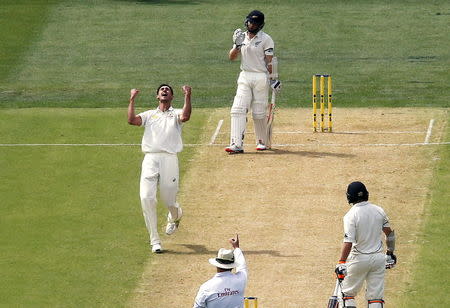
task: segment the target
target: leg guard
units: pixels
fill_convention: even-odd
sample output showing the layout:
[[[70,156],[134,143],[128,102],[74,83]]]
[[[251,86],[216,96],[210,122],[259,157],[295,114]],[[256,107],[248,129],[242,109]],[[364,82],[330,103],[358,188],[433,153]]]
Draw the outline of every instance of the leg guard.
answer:
[[[243,146],[243,142],[245,134],[246,126],[247,119],[245,114],[236,114],[232,113],[231,116],[231,128],[230,141],[230,145],[234,144],[235,145],[240,148],[244,147]]]
[[[267,123],[265,118],[261,119],[255,119],[254,117],[254,125],[256,141],[256,144],[261,144],[265,145],[266,144],[267,136]]]
[[[238,85],[236,93],[231,110],[231,126],[230,141],[230,145],[235,145],[240,148],[244,147],[243,146],[243,141],[245,133],[247,121],[247,115],[250,105],[252,98],[252,91],[248,79],[242,71],[238,79]]]
[[[343,307],[350,308],[356,308],[356,302],[354,298],[354,296],[343,296]]]
[[[267,138],[267,120],[266,116],[267,112],[267,103],[264,101],[253,101],[252,104],[252,116],[254,121],[254,125],[256,142],[258,144],[266,144]]]
[[[368,300],[368,308],[383,308],[384,306],[384,300],[382,299],[374,299],[372,300]]]

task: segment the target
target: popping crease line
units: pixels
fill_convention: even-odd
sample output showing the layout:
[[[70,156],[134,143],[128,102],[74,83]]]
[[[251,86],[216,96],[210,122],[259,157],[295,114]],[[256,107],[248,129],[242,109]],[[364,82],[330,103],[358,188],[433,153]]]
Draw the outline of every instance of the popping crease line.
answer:
[[[211,136],[210,145],[214,144],[215,140],[217,137],[220,131],[221,127],[223,123],[223,119],[221,119],[218,123],[218,124],[214,133],[212,137]]]
[[[335,131],[331,134],[422,134],[425,132],[423,131]],[[274,131],[274,133],[279,134],[310,134],[313,132],[309,131]],[[246,134],[254,134],[254,132],[246,132]],[[227,134],[228,133],[222,132],[221,135],[223,134]]]
[[[356,147],[354,146],[362,147],[366,146],[371,147],[378,146],[382,147],[395,146],[416,146],[439,145],[448,145],[450,142],[436,142],[430,143],[429,141],[431,137],[433,127],[435,120],[431,119],[429,123],[425,139],[423,143],[381,143],[365,144],[361,143],[349,144],[322,143],[300,144],[274,144],[273,147],[303,147],[318,146],[341,147]],[[48,144],[41,143],[37,144],[0,144],[0,147],[23,147],[27,146],[31,147],[46,146],[85,146],[89,147],[96,146],[139,146],[142,144],[122,144],[118,143],[116,144],[108,143],[86,144]],[[183,144],[187,147],[208,146],[227,146],[227,144],[214,144],[215,141],[220,132],[223,122],[222,118],[218,123],[218,124],[209,144]],[[408,133],[424,133],[422,132],[393,132],[359,131],[361,132],[356,131],[352,132],[334,132],[337,134],[342,133],[347,134],[370,133],[390,134],[397,133],[395,134]],[[299,131],[297,132],[283,132],[292,134],[299,133],[306,133]],[[282,132],[277,132],[277,134],[284,133]],[[315,134],[310,132],[309,132],[311,134]]]
[[[450,140],[445,142],[439,142],[417,143],[379,143],[367,144],[361,143],[347,144],[321,143],[299,144],[274,144],[273,147],[304,147],[319,146],[342,147],[347,147],[356,146],[360,147],[369,146],[415,146],[448,145],[450,144]],[[96,147],[108,146],[112,147],[117,146],[141,146],[141,144],[119,144],[121,143],[113,144],[73,144],[47,144],[41,143],[39,144],[0,144],[0,147],[28,147],[51,146],[64,146],[73,147],[77,146]],[[185,147],[212,146],[226,146],[229,144],[211,144],[184,144]]]
[[[434,123],[435,120],[433,119],[431,119],[429,123],[429,124],[426,135],[424,142],[426,144],[428,144],[431,136]]]

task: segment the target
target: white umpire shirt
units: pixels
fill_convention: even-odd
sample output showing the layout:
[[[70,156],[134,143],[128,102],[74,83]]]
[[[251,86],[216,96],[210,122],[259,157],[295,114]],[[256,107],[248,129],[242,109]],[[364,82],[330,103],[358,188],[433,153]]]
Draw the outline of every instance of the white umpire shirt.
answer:
[[[142,120],[141,126],[145,128],[144,131],[141,148],[143,153],[157,153],[166,152],[171,154],[175,154],[182,151],[183,147],[182,138],[182,123],[179,118],[180,114],[182,113],[182,109],[175,109],[171,106],[167,111],[161,111],[158,107],[154,110],[149,110],[138,114]]]
[[[382,208],[367,201],[354,204],[344,217],[344,242],[353,242],[351,254],[370,254],[382,252],[383,248],[383,245],[381,237],[383,227],[390,227],[388,217]]]
[[[246,262],[242,252],[239,247],[234,250],[234,256],[236,264],[236,273],[233,274],[231,271],[221,272],[217,273],[214,277],[202,284],[197,294],[193,308],[202,308],[206,307],[211,308],[243,308],[244,293],[247,282],[247,275],[248,277]]]
[[[251,40],[248,32],[245,32],[245,38],[243,44],[241,48],[241,65],[240,67],[242,71],[251,72],[255,72],[268,73],[267,68],[265,60],[265,55],[273,55],[274,43],[271,37],[263,31],[259,31]]]

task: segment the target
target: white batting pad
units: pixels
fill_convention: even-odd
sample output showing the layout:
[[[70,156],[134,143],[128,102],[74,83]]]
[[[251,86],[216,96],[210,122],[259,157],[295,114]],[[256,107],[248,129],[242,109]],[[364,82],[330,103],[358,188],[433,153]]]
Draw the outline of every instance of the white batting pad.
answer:
[[[265,144],[267,139],[267,121],[265,118],[259,119],[255,119],[254,117],[254,126],[256,141],[257,145],[258,144],[260,139],[262,143]]]
[[[242,149],[243,145],[243,141],[246,127],[246,115],[244,114],[231,114],[231,127],[230,144],[234,144]]]

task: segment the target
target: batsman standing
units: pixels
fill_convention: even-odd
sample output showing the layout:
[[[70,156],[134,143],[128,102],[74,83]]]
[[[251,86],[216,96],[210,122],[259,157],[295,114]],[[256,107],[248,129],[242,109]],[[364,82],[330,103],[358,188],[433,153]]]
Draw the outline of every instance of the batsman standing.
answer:
[[[369,202],[368,200],[369,194],[364,184],[360,182],[352,182],[347,189],[347,197],[349,204],[354,204],[344,217],[344,237],[340,260],[335,270],[339,277],[344,277],[342,284],[342,294],[345,307],[349,308],[356,307],[355,297],[361,288],[364,282],[366,282],[366,298],[368,301],[368,308],[374,308],[383,307],[384,303],[384,277],[386,268],[392,268],[396,263],[397,259],[394,254],[395,246],[395,236],[394,231],[390,228],[389,219],[382,208]],[[383,243],[381,237],[382,232],[386,237],[386,241],[387,251],[385,256],[383,252]]]
[[[141,150],[145,154],[142,164],[140,183],[140,199],[146,226],[149,234],[153,253],[162,253],[161,241],[157,229],[157,200],[156,196],[158,183],[160,190],[160,196],[163,202],[167,207],[169,212],[167,218],[166,234],[171,235],[177,230],[182,216],[182,210],[176,199],[179,182],[179,170],[177,153],[183,149],[182,136],[182,123],[190,120],[191,110],[191,87],[184,85],[182,89],[184,96],[184,105],[182,109],[174,109],[171,104],[174,97],[172,86],[163,83],[157,88],[156,97],[159,103],[156,109],[135,114],[135,99],[139,92],[136,88],[131,90],[128,111],[128,124],[144,127]]]
[[[241,54],[241,70],[237,82],[237,89],[231,110],[231,123],[230,146],[224,150],[231,154],[244,153],[243,141],[245,133],[247,120],[247,113],[251,108],[254,125],[256,140],[256,150],[261,151],[266,150],[267,130],[267,111],[269,95],[269,90],[271,87],[276,91],[280,90],[281,86],[281,81],[272,78],[272,59],[274,55],[274,43],[272,39],[269,35],[262,31],[265,23],[265,18],[263,13],[255,9],[247,15],[244,22],[246,29],[245,33],[240,29],[235,30],[233,36],[233,46],[229,53],[229,60],[235,60]]]

